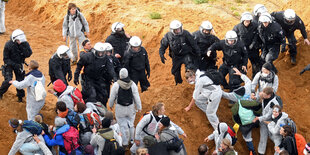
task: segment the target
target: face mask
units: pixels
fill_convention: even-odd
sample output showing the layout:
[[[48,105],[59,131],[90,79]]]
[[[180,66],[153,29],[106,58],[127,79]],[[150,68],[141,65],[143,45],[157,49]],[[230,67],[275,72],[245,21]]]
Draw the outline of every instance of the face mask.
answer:
[[[194,83],[196,82],[192,81],[188,83],[191,85],[196,84]]]
[[[269,75],[265,73],[260,74],[263,76],[261,77],[267,77]]]

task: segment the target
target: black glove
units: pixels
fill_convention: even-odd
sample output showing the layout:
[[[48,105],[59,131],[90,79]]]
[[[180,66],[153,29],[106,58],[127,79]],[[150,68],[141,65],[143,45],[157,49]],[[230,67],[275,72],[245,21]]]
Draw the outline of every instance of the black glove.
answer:
[[[298,74],[302,75],[306,70],[304,69]]]
[[[74,84],[77,85],[79,84],[79,79],[77,75],[74,79]]]
[[[68,79],[69,83],[72,79],[72,74],[71,71],[68,75],[67,81]]]
[[[286,50],[286,44],[282,44],[281,47],[281,53],[284,53]]]
[[[165,56],[161,54],[160,56],[161,60],[162,63],[165,64],[165,60],[168,60],[164,57]]]

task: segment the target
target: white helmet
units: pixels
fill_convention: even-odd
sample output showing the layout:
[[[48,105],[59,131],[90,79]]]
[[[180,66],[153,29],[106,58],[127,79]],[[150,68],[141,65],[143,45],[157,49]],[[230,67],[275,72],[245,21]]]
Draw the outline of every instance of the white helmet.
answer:
[[[137,36],[132,36],[130,40],[129,41],[129,45],[132,47],[140,47],[142,43],[141,39]]]
[[[231,30],[232,31],[228,31],[225,36],[225,41],[226,45],[231,46],[235,45],[237,42],[238,37],[236,32]],[[229,45],[228,40],[234,40],[235,41],[234,44],[230,44]]]
[[[113,33],[115,33],[117,29],[123,29],[124,25],[124,24],[120,22],[116,22],[112,24],[111,29]]]
[[[60,45],[62,46],[59,46],[56,52],[57,56],[62,59],[68,59],[73,57],[72,53],[71,52],[69,47],[65,45]]]
[[[106,45],[104,43],[100,42],[96,43],[94,46],[94,51],[93,49],[94,55],[98,58],[103,58],[105,55],[105,53],[104,53],[106,49]]]
[[[254,16],[258,16],[258,15],[269,11],[267,9],[263,4],[258,4],[256,5],[255,5],[253,13],[254,13]]]
[[[250,20],[251,22],[253,19],[253,17],[251,13],[249,12],[244,12],[241,16],[241,22],[240,20],[241,23],[246,20]]]
[[[283,14],[284,14],[284,18],[286,23],[291,25],[294,24],[296,17],[295,11],[291,9],[286,9],[288,10],[285,10]]]
[[[182,23],[181,22],[177,20],[173,20],[170,24],[170,31],[175,35],[181,35],[183,32]],[[173,33],[175,32],[173,31],[177,29],[181,29],[181,32],[177,34]]]
[[[111,44],[109,43],[103,43],[104,45],[104,51],[106,52],[110,52],[112,55],[113,51],[113,48]]]
[[[210,31],[214,28],[213,27],[210,21],[203,21],[199,29],[201,34],[206,35],[206,34],[201,31],[206,30]]]
[[[26,42],[26,40],[27,42],[26,37],[23,31],[19,29],[17,29],[13,31],[12,34],[11,38],[14,43],[17,39],[18,40],[22,43],[22,42]]]
[[[272,23],[272,18],[270,14],[266,12],[264,14],[263,12],[259,18],[259,22],[263,22],[261,23],[267,22]]]

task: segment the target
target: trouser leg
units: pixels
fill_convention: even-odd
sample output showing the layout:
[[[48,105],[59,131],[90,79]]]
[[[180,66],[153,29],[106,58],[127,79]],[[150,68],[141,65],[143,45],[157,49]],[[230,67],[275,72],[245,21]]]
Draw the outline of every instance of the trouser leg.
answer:
[[[258,49],[252,49],[254,50],[250,50],[248,55],[249,57],[250,62],[251,60],[252,68],[252,78],[254,78],[254,76],[255,76],[258,71],[259,73],[260,67],[260,63],[261,65],[260,60],[259,53]]]
[[[296,57],[297,53],[297,47],[296,45],[297,41],[294,35],[294,33],[291,34],[290,33],[287,37],[286,35],[289,45],[288,44],[289,50],[289,52],[291,57]]]
[[[219,122],[219,120],[216,114],[218,109],[222,94],[222,91],[216,91],[218,92],[213,92],[210,96],[210,98],[209,98],[207,107],[206,112],[207,117],[210,123],[214,129],[215,130],[216,130]]]
[[[182,58],[176,57],[172,59],[172,67],[171,72],[174,76],[176,85],[180,83],[180,85],[183,81],[182,82],[181,71],[181,66],[183,63],[183,62]]]
[[[272,64],[273,71],[276,73],[277,73],[277,70],[273,63],[273,61],[275,61],[278,57],[280,49],[280,45],[272,45],[268,46],[268,53],[267,53],[265,58],[265,62],[268,62]]]
[[[0,88],[0,96],[2,97],[3,94],[7,91],[10,86],[9,81],[11,81],[13,76],[13,71],[11,67],[7,66],[5,67],[5,71],[3,72],[4,80],[2,83],[1,87]]]
[[[223,76],[222,83],[222,84],[224,88],[225,89],[229,89],[229,86],[225,78],[226,76],[229,72],[229,67],[227,65],[223,64],[222,64],[219,69],[219,72],[221,72]]]
[[[100,102],[106,107],[107,101],[108,101],[108,97],[106,89],[106,85],[104,81],[97,81],[94,86],[96,91],[96,100]]]
[[[122,144],[124,145],[128,145],[129,137],[129,133],[130,135],[129,130],[128,121],[126,117],[116,117],[117,123],[119,124],[121,133],[122,133]]]
[[[147,90],[148,88],[149,86],[150,88],[150,84],[145,73],[145,71],[142,72],[138,75],[140,75],[139,78],[141,90],[142,92]]]
[[[267,144],[268,136],[268,130],[267,126],[264,122],[260,122],[260,139],[258,147],[258,153],[263,154],[265,154]]]
[[[4,33],[6,31],[5,24],[5,2],[1,1],[0,4],[0,33]]]
[[[69,40],[70,44],[70,48],[73,55],[72,61],[77,61],[78,57],[77,41],[77,38],[75,37],[70,37]]]
[[[19,82],[24,80],[25,74],[24,70],[21,68],[20,69],[16,68],[17,69],[14,69],[15,76],[17,81],[19,81]],[[17,95],[20,99],[21,98],[25,96],[25,92],[24,89],[16,89],[17,91]]]
[[[228,67],[229,73],[229,83],[230,91],[234,91],[232,90],[239,88],[241,83],[242,83],[242,80],[240,76],[234,74],[235,72],[231,66],[229,69]],[[241,67],[235,67],[242,73],[244,73]]]

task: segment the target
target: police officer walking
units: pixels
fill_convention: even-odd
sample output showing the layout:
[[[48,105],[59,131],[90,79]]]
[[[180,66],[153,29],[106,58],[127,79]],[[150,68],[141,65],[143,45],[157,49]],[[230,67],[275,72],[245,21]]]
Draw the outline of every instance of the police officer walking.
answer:
[[[31,56],[32,54],[32,50],[29,44],[23,31],[19,29],[15,29],[17,30],[14,30],[9,41],[7,41],[4,47],[3,53],[3,57],[4,65],[2,68],[2,72],[4,77],[4,80],[0,88],[0,98],[2,98],[4,93],[7,91],[10,86],[9,81],[11,81],[13,77],[13,71],[14,73],[17,81],[21,81],[24,80],[25,73],[23,65],[25,63],[25,59]],[[18,102],[22,102],[22,98],[26,95],[23,89],[19,90],[17,89]]]
[[[186,69],[197,69],[198,67],[198,60],[197,56],[200,56],[200,50],[196,42],[193,37],[187,30],[183,30],[181,22],[177,20],[173,20],[170,24],[170,32],[166,33],[164,37],[163,37],[161,41],[161,45],[159,50],[159,54],[162,62],[164,64],[166,59],[164,55],[165,54],[165,50],[169,47],[169,55],[172,59],[172,66],[173,64],[171,71],[175,78],[176,85],[180,83],[181,84],[182,83],[181,72],[181,64],[185,64]]]
[[[206,56],[207,51],[210,46],[214,43],[219,41],[219,38],[214,35],[213,32],[214,32],[213,27],[210,21],[203,21],[198,31],[195,31],[193,34],[194,38],[196,41],[199,48],[202,53],[201,54],[201,58],[199,66],[199,70],[204,71],[205,71],[208,69],[217,69],[216,63],[217,57],[217,56],[216,52],[212,53],[213,54],[209,57]]]
[[[147,78],[151,77],[150,76],[150,68],[148,56],[147,52],[144,47],[141,46],[142,42],[139,37],[135,36],[134,36],[130,39],[129,43],[129,47],[125,54],[123,62],[124,62],[124,67],[129,71],[129,75],[130,79],[136,83],[134,84],[138,84],[139,81],[140,83],[141,91],[143,92],[147,90],[150,85],[150,84]]]
[[[277,59],[280,51],[280,46],[281,44],[285,44],[285,38],[281,27],[278,23],[274,21],[269,13],[263,13],[259,18],[260,23],[258,27],[258,33],[260,38],[262,42],[262,50],[261,57],[262,61],[265,61],[262,63],[268,62],[272,64],[274,73],[277,73],[277,70],[273,64],[273,61]]]
[[[253,17],[250,12],[244,12],[241,17],[240,23],[235,26],[234,25],[233,31],[235,31],[237,33],[239,40],[243,41],[244,44],[247,49],[248,53],[248,57],[251,62],[252,66],[252,76],[253,78],[260,69],[259,47],[258,41],[258,33],[257,29],[258,25],[257,23],[253,22]]]
[[[308,45],[310,45],[310,43],[308,39],[307,38],[307,34],[304,23],[303,22],[300,18],[300,17],[296,15],[294,10],[290,9],[286,9],[288,10],[277,12],[275,12],[271,13],[271,16],[273,16],[276,22],[280,24],[282,28],[284,34],[288,41],[289,53],[290,53],[291,61],[292,64],[296,64],[297,47],[296,46],[297,41],[294,35],[295,30],[298,29],[299,29],[304,39],[304,43],[305,43]],[[281,49],[281,53],[285,51],[286,44],[282,44]]]
[[[126,34],[124,28],[122,27],[126,26],[122,23],[120,22],[114,22],[111,27],[112,31],[111,35],[107,37],[105,42],[110,43],[112,46],[114,50],[114,56],[119,59],[121,63],[124,56],[124,52],[127,50],[127,46],[130,38],[130,35]]]
[[[234,71],[233,69],[234,67],[245,72],[247,72],[246,65],[247,67],[248,59],[248,54],[246,48],[243,43],[242,41],[238,40],[238,37],[235,31],[228,31],[225,36],[225,39],[215,43],[210,47],[207,53],[207,56],[211,56],[213,52],[216,52],[216,50],[222,50],[223,52],[223,63],[220,67],[219,70],[223,75],[224,79],[222,84],[225,89],[230,89],[231,91],[239,87],[242,82],[240,76],[234,75]],[[227,82],[225,78],[225,77],[228,73],[229,75],[229,85]]]
[[[85,79],[84,84],[82,91],[83,99],[87,102],[96,102],[98,101],[105,105],[108,99],[108,93],[106,88],[107,86],[107,82],[108,76],[113,77],[114,81],[118,80],[114,71],[113,65],[107,57],[105,53],[106,53],[107,48],[106,44],[99,42],[95,44],[93,52],[89,52],[84,54],[80,59],[77,64],[77,67],[74,76],[74,81],[75,85],[79,85],[79,76],[82,68],[84,67],[84,75]]]
[[[65,46],[66,45],[63,45],[59,46],[55,54],[50,58],[49,63],[49,74],[51,82],[52,83],[58,79],[62,80],[66,85],[68,85],[68,81],[70,82],[72,78],[72,73],[70,63],[70,58],[73,56],[71,52],[70,51],[69,47]],[[68,78],[67,76],[68,74]]]

